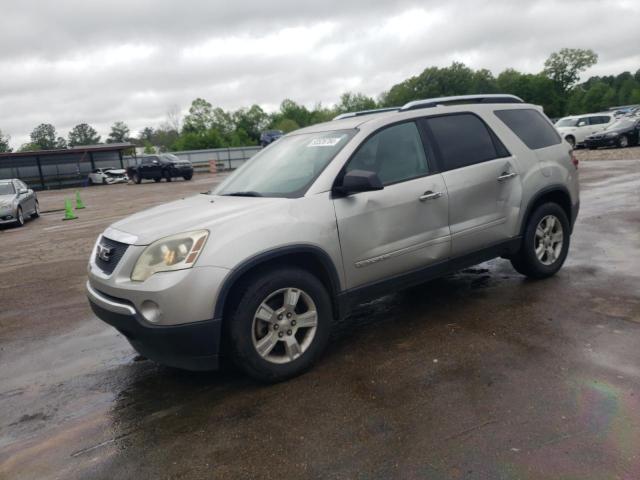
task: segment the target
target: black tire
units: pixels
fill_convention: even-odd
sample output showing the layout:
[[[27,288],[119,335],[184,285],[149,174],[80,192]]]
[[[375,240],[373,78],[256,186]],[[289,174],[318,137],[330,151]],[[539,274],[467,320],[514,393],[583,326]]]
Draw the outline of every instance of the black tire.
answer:
[[[617,142],[617,146],[620,148],[625,148],[629,146],[630,144],[628,137],[625,135],[621,135],[618,140]]]
[[[38,218],[40,215],[39,207],[39,203],[36,199],[35,205],[35,209],[33,213],[31,214],[31,218]]]
[[[17,227],[21,227],[24,226],[25,222],[24,216],[23,214],[22,207],[20,206],[18,206],[16,220],[16,225]]]
[[[546,203],[541,205],[529,216],[519,252],[511,258],[511,262],[515,270],[522,274],[531,278],[538,279],[546,278],[555,274],[562,266],[567,256],[570,243],[570,224],[566,214],[562,208],[556,203]],[[547,265],[540,260],[536,254],[535,248],[536,240],[536,230],[541,220],[548,216],[553,216],[558,220],[562,228],[563,239],[560,252],[554,262]]]
[[[251,277],[240,285],[234,295],[233,305],[225,323],[231,356],[235,364],[251,377],[262,382],[271,383],[282,381],[301,374],[307,370],[318,360],[328,343],[332,322],[332,310],[330,297],[323,285],[315,276],[304,270],[293,267],[285,267],[278,269],[264,271]],[[264,358],[259,354],[253,343],[254,317],[262,302],[275,292],[287,288],[295,288],[304,291],[314,303],[317,313],[316,331],[306,349],[298,357],[283,363],[275,363]]]
[[[576,146],[576,142],[574,137],[572,136],[568,136],[564,139],[572,146],[570,147],[575,148]]]
[[[102,180],[102,184],[105,185],[107,185],[107,181],[106,178],[103,178]]]
[[[183,177],[185,181],[190,181],[192,179],[192,175],[186,175],[184,176]]]
[[[170,172],[168,171],[166,171],[164,175],[165,178],[167,182],[171,182],[172,181],[172,177]]]
[[[132,180],[137,184],[140,184],[141,182],[141,178],[139,174],[138,173],[134,173],[132,176]]]

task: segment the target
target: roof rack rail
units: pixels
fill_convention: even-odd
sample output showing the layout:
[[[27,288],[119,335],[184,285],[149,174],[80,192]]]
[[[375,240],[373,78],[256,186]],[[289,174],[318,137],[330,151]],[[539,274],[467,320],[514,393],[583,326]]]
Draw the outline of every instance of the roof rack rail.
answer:
[[[360,111],[343,113],[332,119],[334,120],[338,120],[342,119],[379,113],[393,111],[397,111],[401,109],[398,107],[390,107],[388,108],[373,109]]]
[[[452,105],[463,104],[482,103],[486,104],[505,103],[525,103],[522,99],[514,95],[506,94],[483,94],[481,95],[467,95],[444,97],[435,98],[413,101],[406,104],[399,109],[399,111],[405,111],[417,109],[435,107],[441,105]]]

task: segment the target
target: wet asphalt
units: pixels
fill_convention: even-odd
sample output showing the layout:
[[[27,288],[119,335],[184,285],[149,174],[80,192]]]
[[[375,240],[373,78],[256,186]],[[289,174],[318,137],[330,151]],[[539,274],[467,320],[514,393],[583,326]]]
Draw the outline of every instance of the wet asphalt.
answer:
[[[87,207],[75,221],[61,222],[62,212],[51,212],[19,229],[0,229],[0,479],[198,479],[203,478],[470,479],[640,479],[640,160],[581,162],[582,206],[566,265],[556,277],[543,281],[528,281],[514,272],[506,260],[495,260],[357,308],[339,330],[321,362],[304,376],[273,386],[259,385],[232,370],[214,373],[190,373],[163,367],[137,357],[124,338],[90,314],[83,291],[87,256],[97,235],[112,221],[142,208],[206,189],[215,179],[199,175],[191,182],[97,187],[81,191]],[[40,194],[44,210],[60,209],[67,190]]]

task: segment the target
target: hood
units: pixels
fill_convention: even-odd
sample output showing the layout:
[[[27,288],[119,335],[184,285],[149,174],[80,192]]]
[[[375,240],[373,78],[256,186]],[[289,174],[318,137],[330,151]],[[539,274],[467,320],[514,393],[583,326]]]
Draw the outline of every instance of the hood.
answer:
[[[108,169],[103,172],[116,175],[124,175],[126,172],[126,170],[122,169]]]
[[[253,215],[262,210],[267,210],[275,204],[281,204],[291,200],[279,198],[218,196],[202,194],[160,205],[130,216],[111,225],[111,228],[137,236],[136,245],[147,245],[161,238],[178,233],[203,229],[212,231],[221,224],[245,216]]]
[[[12,202],[16,196],[16,194],[3,194],[5,195],[0,195],[0,205],[2,205],[7,204]]]

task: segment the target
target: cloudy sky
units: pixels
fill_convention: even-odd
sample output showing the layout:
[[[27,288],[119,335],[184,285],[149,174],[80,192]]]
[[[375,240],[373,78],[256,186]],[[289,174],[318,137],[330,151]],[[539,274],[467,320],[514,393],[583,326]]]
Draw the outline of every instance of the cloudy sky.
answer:
[[[30,131],[41,122],[53,123],[64,138],[72,126],[83,121],[91,124],[105,137],[113,121],[124,120],[135,133],[144,126],[160,124],[175,105],[185,112],[193,98],[202,97],[228,110],[256,103],[270,111],[275,109],[285,97],[311,106],[317,102],[332,105],[343,91],[358,91],[374,96],[396,83],[433,65],[444,66],[458,60],[474,68],[488,68],[496,74],[509,66],[527,72],[539,72],[547,55],[563,47],[592,48],[599,54],[599,62],[584,75],[614,74],[640,69],[640,10],[637,0],[448,0],[384,0],[313,0],[241,0],[233,2],[220,0],[98,0],[2,0],[0,19],[0,130],[11,136],[14,148],[27,141]]]

